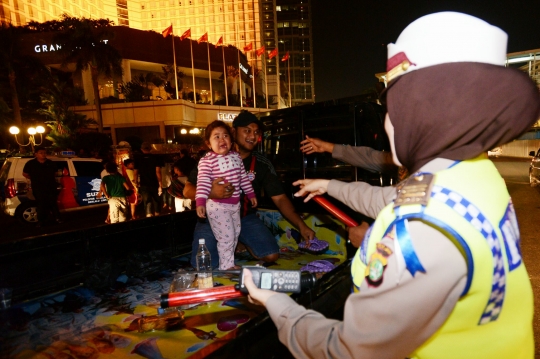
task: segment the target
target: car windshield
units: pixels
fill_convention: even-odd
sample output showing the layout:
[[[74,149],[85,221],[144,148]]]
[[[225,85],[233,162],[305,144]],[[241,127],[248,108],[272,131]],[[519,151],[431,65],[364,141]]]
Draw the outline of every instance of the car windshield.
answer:
[[[100,174],[103,169],[101,162],[93,161],[73,161],[77,176],[83,176],[94,177],[100,178]]]

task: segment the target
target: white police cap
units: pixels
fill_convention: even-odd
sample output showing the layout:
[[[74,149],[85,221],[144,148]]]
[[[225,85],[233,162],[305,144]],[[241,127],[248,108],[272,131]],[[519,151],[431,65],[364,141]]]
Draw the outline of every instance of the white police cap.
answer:
[[[388,82],[401,75],[427,67],[446,63],[463,62],[476,62],[504,66],[506,61],[506,49],[508,36],[503,30],[473,16],[455,12],[441,12],[424,16],[409,24],[402,32],[396,42],[388,44],[387,78]]]

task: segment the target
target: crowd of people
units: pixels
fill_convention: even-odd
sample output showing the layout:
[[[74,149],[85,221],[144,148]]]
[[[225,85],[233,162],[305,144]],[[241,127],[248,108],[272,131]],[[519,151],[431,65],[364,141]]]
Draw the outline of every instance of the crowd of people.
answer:
[[[98,199],[104,196],[110,205],[105,223],[115,223],[138,219],[141,216],[137,209],[142,204],[145,217],[151,217],[166,213],[183,212],[186,208],[191,210],[191,200],[186,199],[183,194],[184,187],[187,176],[196,164],[196,159],[192,158],[187,149],[182,149],[179,154],[165,155],[156,155],[151,153],[152,148],[150,143],[144,141],[141,146],[141,153],[137,153],[131,158],[126,159],[119,163],[113,159],[102,160],[104,168],[101,174],[101,188],[97,195]]]

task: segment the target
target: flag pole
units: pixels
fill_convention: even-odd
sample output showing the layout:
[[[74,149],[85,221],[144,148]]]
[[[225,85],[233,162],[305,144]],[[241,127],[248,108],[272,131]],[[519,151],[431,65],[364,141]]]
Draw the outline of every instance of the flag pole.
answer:
[[[223,71],[225,90],[226,104],[227,108],[229,106],[228,101],[228,96],[227,81],[227,77],[225,60],[224,53],[224,44],[222,43],[221,45],[222,49],[223,67],[224,73]]]
[[[210,95],[211,105],[213,105],[213,94],[212,85],[211,68],[210,61],[209,46],[209,42],[207,38],[207,44],[208,62],[209,75],[210,89]]]
[[[289,103],[289,107],[292,107],[292,98],[291,89],[290,72],[290,55],[287,59],[287,61],[288,67],[287,65],[288,71],[288,91]]]
[[[174,34],[174,32],[172,29],[171,34],[172,43],[173,53],[173,64],[174,68],[175,84],[176,95],[176,99],[179,99],[178,85],[177,74],[176,58],[175,53]],[[172,28],[172,21],[171,23],[171,30]]]
[[[238,25],[236,25],[236,32],[235,36],[237,45],[237,55],[238,67],[239,87],[240,107],[243,107],[242,94],[242,89],[241,82],[242,84],[241,78],[240,59],[239,51],[238,44],[239,46],[238,37]]]
[[[277,85],[277,89],[278,101],[277,108],[280,109],[281,99],[280,86],[280,82],[279,59],[279,52],[277,52],[275,58],[276,58],[275,63],[276,61],[276,71]],[[277,51],[277,46],[276,49]]]
[[[266,107],[268,110],[269,106],[269,102],[268,85],[267,67],[266,58],[266,51],[261,55],[263,55],[264,69],[265,76],[265,80],[266,102]]]
[[[256,97],[255,80],[255,66],[252,67],[253,87],[252,93],[253,99],[253,107],[256,108]],[[255,61],[254,65],[256,65],[256,58]]]
[[[196,104],[196,91],[195,82],[194,67],[194,63],[192,47],[191,31],[190,33],[190,38],[189,36],[190,44],[191,57],[192,69],[192,76],[193,86],[194,100],[194,104]]]

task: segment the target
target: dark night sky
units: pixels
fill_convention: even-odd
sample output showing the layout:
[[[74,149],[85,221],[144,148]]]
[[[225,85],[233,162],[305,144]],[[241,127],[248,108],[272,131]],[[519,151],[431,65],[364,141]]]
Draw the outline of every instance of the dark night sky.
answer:
[[[509,36],[508,53],[540,48],[540,0],[497,0],[485,1],[471,0],[467,1],[391,0],[377,0],[373,1],[359,0],[312,0],[312,28],[316,102],[358,95],[364,90],[375,85],[377,80],[373,74],[385,71],[386,61],[386,44],[395,41],[403,29],[414,20],[426,14],[442,11],[458,11],[478,17],[504,30]]]

